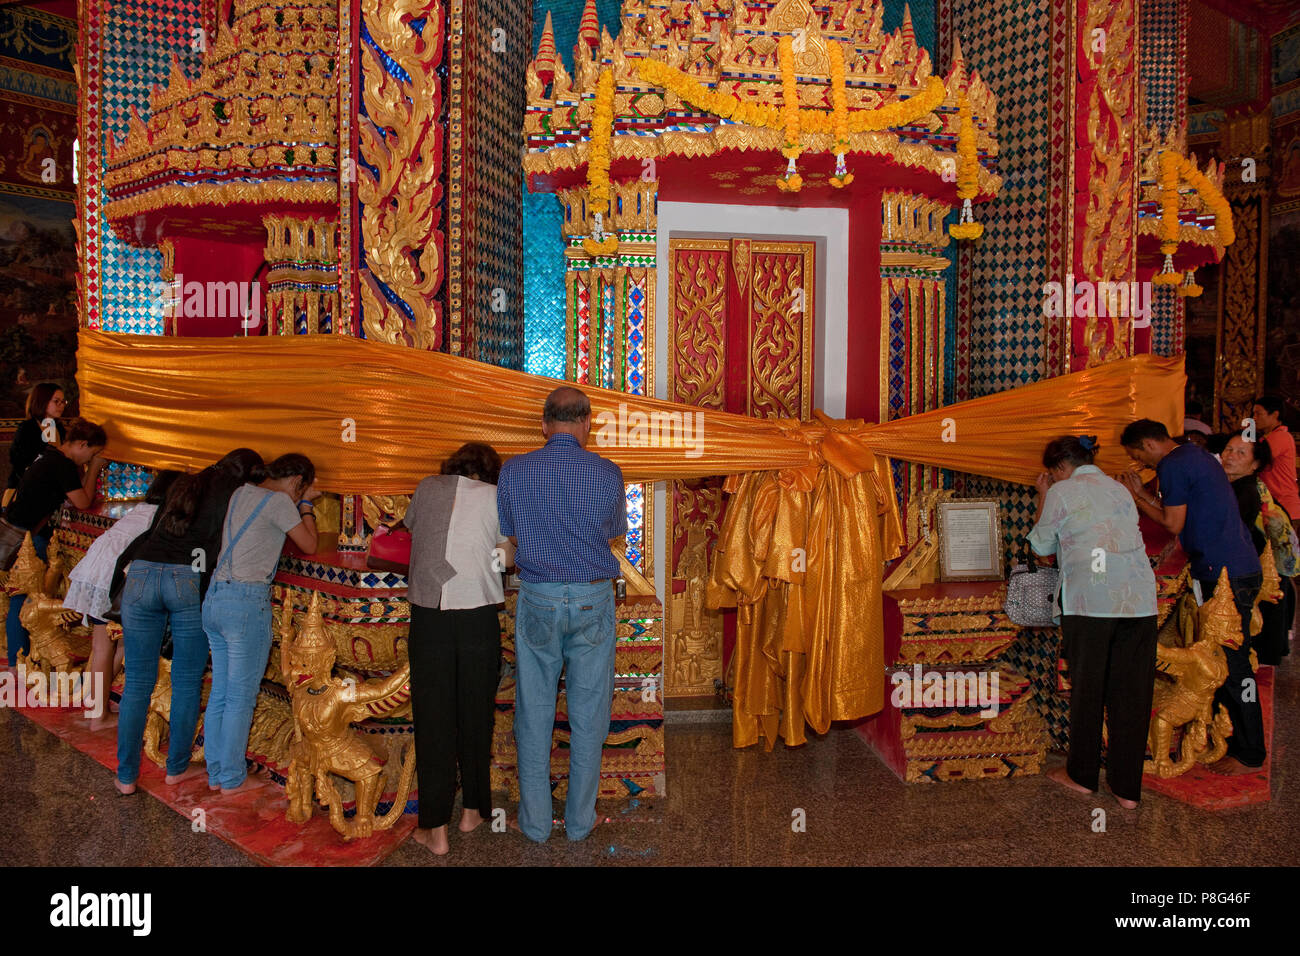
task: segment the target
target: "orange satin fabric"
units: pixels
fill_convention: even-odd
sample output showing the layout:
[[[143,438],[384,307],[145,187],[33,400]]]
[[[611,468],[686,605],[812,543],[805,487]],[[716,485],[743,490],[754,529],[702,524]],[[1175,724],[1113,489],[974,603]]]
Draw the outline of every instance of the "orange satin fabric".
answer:
[[[893,457],[1019,483],[1033,483],[1045,442],[1061,434],[1098,433],[1103,448],[1099,463],[1108,472],[1128,466],[1117,435],[1133,418],[1152,417],[1181,432],[1183,360],[1140,356],[880,425],[851,421],[762,420],[588,387],[594,422],[590,447],[619,464],[628,482],[731,475],[728,507],[709,585],[710,603],[738,608],[735,740],[738,746],[782,736],[791,744],[803,741],[805,723],[822,733],[831,721],[864,717],[883,707],[882,565],[897,554],[902,538],[888,458]],[[251,446],[267,458],[294,450],[312,458],[325,490],[369,494],[406,494],[465,441],[484,441],[508,457],[541,445],[540,416],[545,397],[560,382],[446,355],[337,336],[207,339],[120,335],[82,330],[77,355],[82,414],[106,427],[110,458],[157,468],[198,469],[238,446]],[[700,415],[701,435],[676,432],[676,447],[602,444],[601,413],[612,426],[625,420],[635,441],[638,416]],[[791,555],[802,548],[803,571]]]

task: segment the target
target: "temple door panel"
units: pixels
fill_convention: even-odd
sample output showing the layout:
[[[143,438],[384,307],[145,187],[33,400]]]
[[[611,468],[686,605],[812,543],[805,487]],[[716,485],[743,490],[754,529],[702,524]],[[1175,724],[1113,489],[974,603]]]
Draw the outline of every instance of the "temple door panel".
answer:
[[[669,311],[668,400],[759,417],[808,418],[811,412],[815,273],[815,243],[808,242],[737,239],[672,239],[669,251]],[[721,477],[672,482],[668,506],[665,687],[666,696],[690,696],[714,694],[716,681],[723,678],[732,627],[726,614],[710,611],[705,605],[705,591],[724,509]]]

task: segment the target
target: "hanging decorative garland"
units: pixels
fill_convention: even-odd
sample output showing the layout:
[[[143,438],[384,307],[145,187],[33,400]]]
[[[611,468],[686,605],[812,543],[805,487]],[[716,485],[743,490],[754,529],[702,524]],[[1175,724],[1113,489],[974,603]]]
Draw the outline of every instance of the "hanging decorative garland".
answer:
[[[957,140],[958,166],[957,177],[957,197],[963,201],[958,223],[949,226],[949,233],[955,240],[978,239],[983,233],[983,225],[973,220],[972,200],[978,195],[978,175],[980,167],[978,159],[973,114],[967,93],[964,89],[959,96],[959,126]]]
[[[829,181],[834,188],[843,188],[853,181],[853,175],[847,172],[845,154],[849,148],[848,115],[844,52],[840,42],[830,42],[828,48],[830,63],[831,93],[833,110],[832,114],[834,129],[834,148],[836,156],[835,174]]]
[[[785,111],[772,106],[743,102],[735,95],[709,89],[687,74],[664,63],[646,58],[639,58],[636,67],[639,76],[646,81],[673,93],[684,102],[701,111],[751,126],[785,130]],[[942,79],[931,75],[925,88],[915,96],[893,102],[873,110],[856,110],[848,113],[848,135],[887,130],[894,127],[907,126],[939,107],[947,95]],[[801,133],[834,134],[834,115],[830,111],[800,109],[799,121]]]
[[[1216,230],[1222,243],[1226,247],[1236,241],[1230,205],[1219,189],[1198,170],[1193,160],[1180,156],[1172,150],[1164,150],[1159,157],[1158,181],[1161,212],[1161,251],[1165,256],[1161,271],[1152,279],[1155,285],[1178,285],[1177,294],[1186,297],[1198,297],[1204,289],[1195,282],[1193,269],[1181,274],[1174,268],[1173,257],[1179,245],[1179,181],[1184,181],[1194,188],[1214,213]]]
[[[611,192],[610,177],[610,147],[613,130],[614,79],[612,69],[606,68],[601,71],[598,81],[591,126],[590,148],[587,171],[588,185],[588,205],[593,214],[594,223],[592,236],[583,240],[583,248],[591,257],[615,255],[618,247],[617,234],[606,235],[604,229],[604,216],[609,212]]]
[[[802,186],[802,180],[796,169],[796,159],[802,152],[800,117],[797,81],[794,69],[793,38],[784,35],[779,41],[778,54],[782,77],[782,113],[785,141],[782,151],[788,162],[784,178],[777,183],[778,188],[787,192],[798,192]]]

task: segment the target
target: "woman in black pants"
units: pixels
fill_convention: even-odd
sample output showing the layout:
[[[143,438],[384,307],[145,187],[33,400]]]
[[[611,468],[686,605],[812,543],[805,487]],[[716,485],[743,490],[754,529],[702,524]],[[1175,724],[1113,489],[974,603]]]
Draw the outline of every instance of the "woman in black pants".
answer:
[[[1127,489],[1093,465],[1098,448],[1095,436],[1064,436],[1048,444],[1042,458],[1046,471],[1038,476],[1038,518],[1027,539],[1038,555],[1056,554],[1061,574],[1061,636],[1071,680],[1069,753],[1066,766],[1048,771],[1048,778],[1080,793],[1098,790],[1103,717],[1108,728],[1107,783],[1121,806],[1135,808],[1139,799],[1155,675],[1157,634],[1156,583],[1139,529],[1138,512]]]
[[[408,645],[419,794],[419,816],[415,839],[440,856],[450,851],[447,829],[455,796],[458,764],[463,798],[459,829],[469,833],[491,814],[490,759],[500,661],[498,610],[504,603],[502,572],[512,563],[512,549],[498,525],[495,487],[501,458],[487,445],[470,442],[444,462],[440,475],[424,478],[415,491],[403,522],[412,532],[411,564],[408,577],[411,620]]]

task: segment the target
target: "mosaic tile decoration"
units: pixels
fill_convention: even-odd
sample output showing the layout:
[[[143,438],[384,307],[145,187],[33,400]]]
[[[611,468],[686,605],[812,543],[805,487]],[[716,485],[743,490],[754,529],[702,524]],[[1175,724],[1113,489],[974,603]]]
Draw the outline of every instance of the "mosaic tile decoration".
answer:
[[[524,370],[531,374],[563,378],[565,371],[565,328],[566,306],[564,240],[561,234],[563,211],[558,198],[552,194],[531,194],[524,183],[521,190],[522,201],[524,276]]]
[[[999,101],[999,166],[1005,182],[1000,196],[979,208],[978,218],[985,224],[985,235],[962,251],[963,267],[969,269],[969,336],[965,344],[970,364],[968,397],[977,397],[1038,380],[1045,374],[1047,358],[1041,298],[1042,285],[1048,278],[1049,241],[1044,228],[1051,182],[1050,130],[1054,121],[1045,92],[1051,64],[1048,37],[1052,13],[1051,0],[947,0],[940,7],[941,16],[950,11],[950,28],[960,38],[967,61],[978,64],[980,73]]]
[[[1188,5],[1186,0],[1142,0],[1140,7],[1140,80],[1145,99],[1146,123],[1162,133],[1170,129],[1185,129],[1187,120],[1186,20]],[[1152,349],[1158,355],[1169,356],[1184,350],[1185,300],[1169,287],[1159,287],[1152,298]]]
[[[522,211],[518,196],[523,178],[520,163],[509,161],[518,153],[525,101],[523,76],[530,53],[529,34],[531,0],[476,0],[467,6],[467,45],[465,61],[465,265],[466,339],[463,354],[479,361],[520,371],[524,366],[523,256],[518,237],[522,228]]]
[[[175,55],[188,76],[198,76],[202,54],[193,49],[193,31],[206,27],[206,0],[115,0],[104,11],[101,56],[100,114],[102,123],[101,159],[105,161],[115,139],[126,137],[132,106],[146,115],[152,86],[165,83],[170,71],[171,56]],[[163,258],[157,249],[140,249],[126,245],[101,221],[101,277],[99,309],[104,331],[144,334],[163,334],[163,317],[153,306]]]

